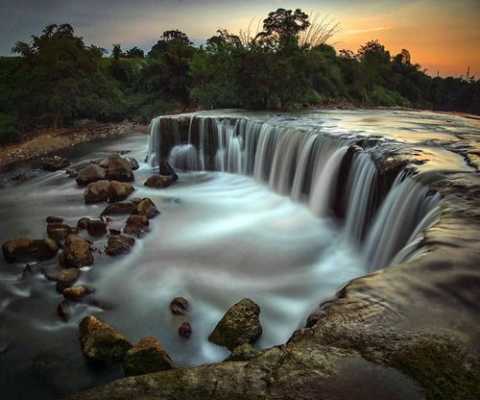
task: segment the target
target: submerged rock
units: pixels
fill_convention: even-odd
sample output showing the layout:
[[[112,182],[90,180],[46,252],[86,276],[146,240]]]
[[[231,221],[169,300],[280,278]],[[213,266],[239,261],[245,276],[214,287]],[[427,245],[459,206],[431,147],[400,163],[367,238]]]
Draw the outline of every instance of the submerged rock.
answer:
[[[72,311],[70,303],[66,300],[62,300],[58,305],[57,308],[57,313],[60,318],[64,321],[67,322],[71,317]]]
[[[132,348],[132,344],[127,339],[127,338],[106,323],[93,316],[83,318],[79,325],[79,334],[81,350],[85,357],[90,361],[105,362],[118,362],[123,360],[127,354],[128,350]]]
[[[180,337],[187,339],[189,339],[192,333],[192,328],[190,323],[188,322],[183,322],[179,327],[178,329],[178,333]]]
[[[129,160],[123,158],[118,155],[114,155],[106,160],[102,161],[100,165],[106,169],[106,178],[112,180],[124,182],[130,182],[134,181],[134,176],[132,170],[132,166]]]
[[[173,362],[168,354],[157,339],[153,337],[144,337],[127,352],[124,362],[124,371],[127,376],[141,375],[174,368]]]
[[[88,266],[93,264],[94,260],[93,254],[90,242],[84,239],[77,235],[72,234],[68,236],[65,241],[63,257],[63,262],[66,267],[76,268],[80,268],[84,266]]]
[[[93,293],[94,293],[94,289],[90,288],[86,286],[76,286],[74,287],[70,287],[63,290],[63,295],[66,299],[77,302],[82,300],[85,297]]]
[[[54,216],[49,216],[46,218],[46,222],[49,223],[63,223],[63,218]]]
[[[175,180],[174,180],[173,176],[157,175],[152,175],[154,176],[150,176],[145,182],[144,185],[148,187],[155,188],[165,188],[173,184]]]
[[[143,215],[130,215],[126,222],[126,225],[123,231],[127,234],[133,235],[140,236],[149,230],[149,221],[147,217]]]
[[[90,164],[79,171],[76,179],[77,183],[81,186],[85,186],[89,184],[97,181],[104,180],[106,176],[104,169],[99,166],[95,164]]]
[[[50,157],[46,157],[41,159],[41,166],[43,170],[52,172],[67,168],[70,164],[70,162],[66,159],[62,157],[55,155],[57,156]]]
[[[262,329],[259,318],[260,310],[259,306],[250,299],[245,298],[231,307],[226,313],[222,319],[217,325],[207,340],[218,345],[226,347],[232,351],[237,347],[246,343],[253,343],[258,340],[262,333]]]
[[[184,315],[188,312],[189,308],[189,304],[188,300],[183,297],[176,297],[171,301],[170,305],[170,309],[173,314],[178,315]]]
[[[2,246],[2,249],[5,260],[10,263],[17,262],[41,261],[50,259],[54,257],[58,250],[58,245],[51,239],[38,240],[26,239],[16,239],[5,242]]]
[[[131,250],[135,243],[135,239],[122,235],[114,235],[109,237],[107,245],[105,252],[110,256],[114,256],[128,254]]]
[[[147,198],[140,200],[135,206],[133,213],[139,215],[143,215],[150,219],[154,217],[160,213],[155,205],[151,199]]]

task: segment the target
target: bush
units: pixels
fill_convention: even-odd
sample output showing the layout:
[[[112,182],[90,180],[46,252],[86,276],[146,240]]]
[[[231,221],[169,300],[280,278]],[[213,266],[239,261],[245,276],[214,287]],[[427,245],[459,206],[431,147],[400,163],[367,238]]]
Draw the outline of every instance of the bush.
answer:
[[[17,131],[15,118],[11,115],[0,113],[0,145],[3,145],[12,143],[17,142],[20,138],[19,132]]]

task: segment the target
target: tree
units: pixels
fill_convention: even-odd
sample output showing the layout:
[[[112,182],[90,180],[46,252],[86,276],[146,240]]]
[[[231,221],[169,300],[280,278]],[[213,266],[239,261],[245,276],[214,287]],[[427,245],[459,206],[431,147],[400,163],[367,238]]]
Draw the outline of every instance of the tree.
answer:
[[[170,48],[175,47],[191,47],[192,43],[188,37],[185,33],[178,30],[170,30],[164,32],[161,39],[154,45],[148,55],[153,58],[161,56],[164,53]]]
[[[112,55],[113,59],[118,61],[120,58],[124,56],[124,54],[121,48],[121,45],[119,44],[114,44],[113,46]]]
[[[145,56],[145,55],[144,51],[136,46],[126,52],[126,57],[131,58],[144,58]]]
[[[310,22],[308,20],[308,15],[298,8],[294,11],[281,8],[269,13],[268,17],[263,22],[263,31],[258,34],[259,38],[264,40],[268,38],[277,38],[280,47],[286,46],[293,41],[294,43],[298,43],[298,34],[303,31],[304,31],[310,26]]]

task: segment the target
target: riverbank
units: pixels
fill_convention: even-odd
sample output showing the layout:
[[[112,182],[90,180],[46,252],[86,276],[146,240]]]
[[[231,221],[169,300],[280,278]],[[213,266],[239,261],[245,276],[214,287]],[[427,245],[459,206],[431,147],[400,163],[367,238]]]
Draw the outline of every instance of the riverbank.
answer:
[[[147,133],[149,126],[131,122],[122,122],[120,123],[94,123],[78,128],[50,129],[37,132],[33,135],[28,135],[28,139],[20,143],[6,146],[0,148],[0,173],[8,170],[18,163],[27,161],[46,156],[69,149],[81,143],[86,143],[101,139],[120,137],[136,133]]]

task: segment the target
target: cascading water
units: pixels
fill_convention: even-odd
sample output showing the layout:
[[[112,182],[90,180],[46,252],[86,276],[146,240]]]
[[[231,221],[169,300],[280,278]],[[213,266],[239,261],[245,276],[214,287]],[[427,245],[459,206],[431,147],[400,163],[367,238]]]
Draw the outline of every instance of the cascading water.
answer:
[[[169,160],[173,167],[182,170],[211,170],[252,175],[257,181],[267,183],[275,192],[289,196],[294,200],[306,203],[312,212],[319,217],[333,217],[337,193],[343,193],[345,205],[344,226],[346,237],[359,247],[363,247],[364,258],[372,270],[387,266],[406,245],[412,252],[424,219],[439,201],[438,196],[431,196],[427,187],[402,174],[398,176],[380,209],[375,216],[374,199],[377,188],[378,173],[369,153],[365,151],[354,152],[346,177],[340,175],[342,166],[349,149],[354,142],[351,138],[328,135],[317,128],[301,128],[277,125],[241,118],[190,117],[187,139],[183,141],[177,131],[174,136],[174,144],[170,150]],[[155,119],[152,123],[149,160],[154,163],[158,161],[161,132],[159,120]],[[214,163],[209,167],[207,162],[213,155]]]

